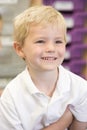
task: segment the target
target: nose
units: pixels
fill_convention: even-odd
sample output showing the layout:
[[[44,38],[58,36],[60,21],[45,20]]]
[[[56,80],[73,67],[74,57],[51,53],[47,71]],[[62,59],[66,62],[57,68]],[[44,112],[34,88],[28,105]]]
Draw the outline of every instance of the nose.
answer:
[[[54,52],[55,50],[55,44],[52,42],[50,42],[46,44],[46,52]]]

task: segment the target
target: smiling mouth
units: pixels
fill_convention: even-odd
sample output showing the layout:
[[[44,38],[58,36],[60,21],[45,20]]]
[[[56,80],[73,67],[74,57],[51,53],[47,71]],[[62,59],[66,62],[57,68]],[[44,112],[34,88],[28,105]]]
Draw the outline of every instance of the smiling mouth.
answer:
[[[40,59],[47,61],[53,61],[58,59],[55,57],[43,57]]]

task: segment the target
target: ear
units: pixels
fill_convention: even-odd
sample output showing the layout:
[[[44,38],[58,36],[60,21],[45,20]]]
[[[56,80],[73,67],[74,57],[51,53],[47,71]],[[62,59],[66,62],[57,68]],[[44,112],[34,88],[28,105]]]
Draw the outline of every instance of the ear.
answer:
[[[13,46],[18,56],[19,56],[24,59],[25,55],[24,57],[23,47],[17,42],[15,40]]]

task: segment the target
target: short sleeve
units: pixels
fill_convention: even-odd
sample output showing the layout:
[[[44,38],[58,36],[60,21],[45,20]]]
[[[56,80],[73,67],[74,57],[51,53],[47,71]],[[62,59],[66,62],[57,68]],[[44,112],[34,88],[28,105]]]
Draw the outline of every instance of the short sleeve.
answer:
[[[77,104],[70,106],[70,109],[74,116],[77,120],[83,122],[87,122],[87,86],[85,86],[84,88],[83,86],[83,90],[81,87],[81,90],[78,96],[79,96],[79,100],[78,100]],[[86,85],[87,85],[87,84],[86,83]]]

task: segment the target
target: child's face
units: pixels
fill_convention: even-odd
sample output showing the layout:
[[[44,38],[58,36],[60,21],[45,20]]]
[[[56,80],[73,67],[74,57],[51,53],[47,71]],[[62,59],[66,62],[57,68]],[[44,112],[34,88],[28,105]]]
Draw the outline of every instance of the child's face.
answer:
[[[57,26],[48,25],[44,26],[39,25],[35,26],[32,26],[29,31],[29,34],[25,40],[25,42],[22,48],[22,55],[24,56],[25,60],[26,61],[29,68],[34,69],[39,71],[43,71],[56,69],[56,67],[60,65],[62,62],[64,58],[65,53],[65,49],[64,32],[64,28],[63,30],[62,26],[57,27]]]

